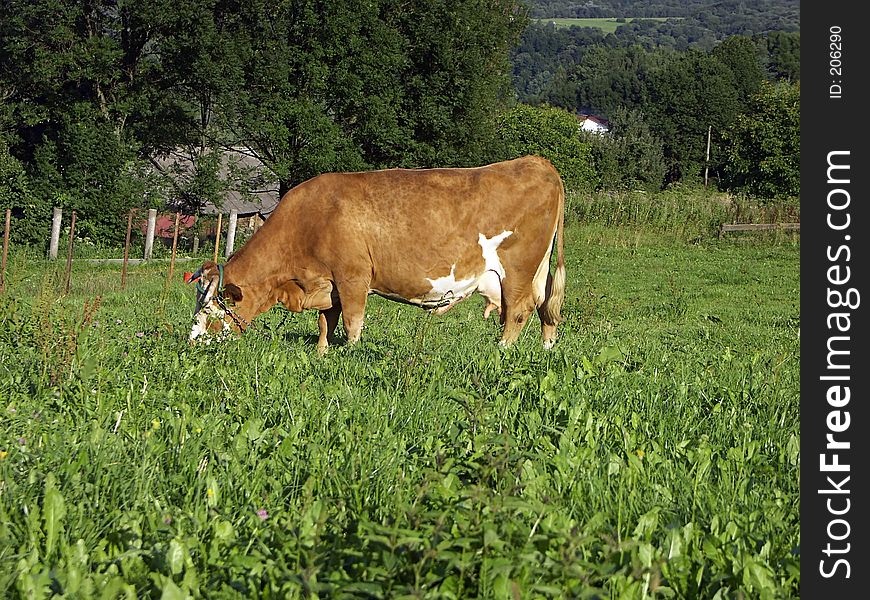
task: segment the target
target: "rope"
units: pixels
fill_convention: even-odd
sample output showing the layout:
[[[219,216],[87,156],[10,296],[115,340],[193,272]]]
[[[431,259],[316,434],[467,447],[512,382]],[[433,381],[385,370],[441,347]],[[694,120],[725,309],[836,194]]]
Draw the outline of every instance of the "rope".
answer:
[[[230,316],[243,332],[250,328],[263,333],[267,339],[271,340],[272,336],[261,328],[255,328],[253,323],[249,322],[235,312],[230,306],[226,304],[223,297],[224,265],[218,264],[219,276],[218,288],[212,297],[225,314]],[[202,275],[198,270],[191,278],[191,282],[196,281],[196,289],[199,294],[204,297],[208,289],[202,286]]]

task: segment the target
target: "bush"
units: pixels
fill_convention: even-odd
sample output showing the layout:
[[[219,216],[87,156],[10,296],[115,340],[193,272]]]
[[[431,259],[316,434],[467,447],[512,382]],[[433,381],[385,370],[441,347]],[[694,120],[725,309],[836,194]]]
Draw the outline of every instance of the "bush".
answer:
[[[28,242],[37,233],[26,227],[18,227],[19,223],[24,216],[34,212],[37,208],[30,190],[28,179],[22,164],[9,152],[9,148],[5,141],[0,138],[0,207],[4,215],[7,208],[13,209],[13,213],[16,223],[12,226],[13,238],[16,241]]]
[[[799,84],[784,82],[775,85],[766,83],[751,102],[750,112],[739,116],[735,123],[723,133],[724,159],[721,169],[720,185],[725,189],[767,199],[783,199],[800,196],[800,93]]]
[[[600,178],[600,189],[609,190],[618,190],[641,189],[647,191],[659,190],[662,185],[666,169],[662,142],[650,129],[641,111],[637,109],[618,108],[610,119],[610,132],[605,135],[586,133],[587,138],[591,145],[597,174]]]
[[[562,109],[546,106],[536,107],[522,104],[518,104],[502,116],[498,126],[498,133],[503,146],[503,160],[530,154],[539,155],[551,161],[559,172],[567,189],[574,190],[594,190],[599,186],[600,179],[596,171],[592,154],[592,144],[581,130],[577,118],[571,113]]]
[[[24,215],[28,230],[38,231],[39,235],[28,243],[43,243],[49,226],[52,207],[60,207],[67,213],[74,209],[77,214],[76,234],[104,243],[123,244],[125,229],[120,225],[130,207],[145,207],[150,202],[160,203],[160,199],[150,197],[145,193],[153,189],[141,160],[137,158],[135,144],[116,133],[108,123],[90,122],[83,119],[65,123],[56,140],[45,139],[35,150],[30,182],[34,195],[33,208]]]

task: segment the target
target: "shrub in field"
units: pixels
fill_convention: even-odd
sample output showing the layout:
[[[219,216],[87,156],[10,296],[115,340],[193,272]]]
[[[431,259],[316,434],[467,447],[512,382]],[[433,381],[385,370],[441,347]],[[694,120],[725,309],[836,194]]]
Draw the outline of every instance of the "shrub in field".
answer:
[[[45,217],[30,191],[30,185],[23,165],[9,152],[9,148],[4,139],[0,136],[0,209],[12,208],[15,224],[12,230],[13,239],[17,241],[30,241],[42,233],[37,225],[40,217]]]
[[[609,120],[610,129],[607,135],[585,134],[592,148],[596,171],[600,178],[599,189],[610,191],[641,189],[650,192],[659,190],[663,184],[666,167],[661,140],[652,132],[641,111],[637,109],[627,109],[622,107],[615,110]]]
[[[800,191],[800,83],[781,82],[777,84],[765,83],[751,101],[751,109],[747,114],[738,116],[735,122],[723,133],[724,156],[722,162],[720,183],[724,189],[747,193],[760,198],[780,200],[799,197]]]
[[[502,116],[498,129],[503,148],[503,158],[513,158],[528,154],[535,154],[549,159],[560,173],[566,188],[574,190],[592,190],[598,187],[600,179],[595,170],[591,144],[587,138],[580,130],[577,118],[571,113],[563,109],[551,107],[534,107],[522,104],[518,104]]]

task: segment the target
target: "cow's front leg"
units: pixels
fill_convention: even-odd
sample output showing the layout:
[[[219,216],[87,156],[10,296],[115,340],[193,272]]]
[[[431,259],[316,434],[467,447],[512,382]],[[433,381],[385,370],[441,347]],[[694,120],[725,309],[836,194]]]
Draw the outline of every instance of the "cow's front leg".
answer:
[[[336,282],[340,299],[343,322],[349,344],[354,344],[360,339],[364,318],[365,307],[369,288],[367,282],[354,281]]]
[[[319,337],[317,347],[318,354],[322,356],[326,353],[328,346],[329,339],[333,337],[334,332],[337,326],[342,309],[340,304],[335,304],[333,307],[320,311],[318,322],[319,330]]]

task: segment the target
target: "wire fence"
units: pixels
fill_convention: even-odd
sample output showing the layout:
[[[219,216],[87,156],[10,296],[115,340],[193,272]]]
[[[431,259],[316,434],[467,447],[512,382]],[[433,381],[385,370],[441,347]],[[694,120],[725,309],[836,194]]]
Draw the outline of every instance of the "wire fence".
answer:
[[[107,264],[121,264],[121,290],[126,287],[128,265],[152,261],[169,261],[168,277],[172,279],[176,262],[196,260],[206,252],[215,262],[231,256],[236,246],[241,244],[257,230],[263,221],[259,214],[239,216],[236,210],[230,211],[225,221],[223,214],[200,216],[184,215],[180,213],[160,213],[155,209],[132,209],[127,213],[125,241],[122,253],[118,248],[96,248],[92,241],[76,237],[77,211],[72,210],[65,214],[61,208],[54,208],[45,257],[47,261],[57,261],[65,257],[66,266],[62,281],[64,293],[69,292],[73,260]],[[3,239],[2,264],[0,264],[0,294],[6,290],[6,269],[11,231],[11,209],[6,209]],[[179,256],[180,251],[195,256]],[[83,256],[78,256],[78,249],[84,249]],[[65,253],[61,250],[63,242]]]

